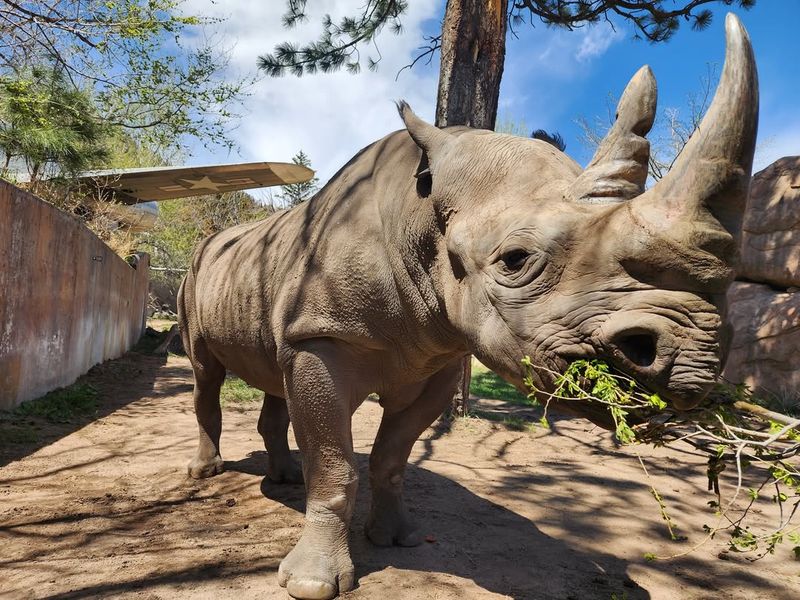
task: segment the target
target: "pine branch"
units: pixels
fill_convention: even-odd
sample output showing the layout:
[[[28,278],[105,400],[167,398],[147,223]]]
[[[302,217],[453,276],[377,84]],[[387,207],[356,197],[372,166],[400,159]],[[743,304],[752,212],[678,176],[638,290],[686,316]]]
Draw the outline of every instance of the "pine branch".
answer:
[[[307,74],[335,72],[345,67],[352,75],[361,71],[359,46],[373,41],[387,24],[392,34],[399,35],[403,32],[401,17],[408,9],[407,0],[369,0],[359,16],[344,16],[337,25],[328,14],[322,18],[323,32],[319,39],[299,47],[287,42],[277,45],[272,53],[258,57],[258,68],[271,77],[278,77],[290,73],[298,77]],[[305,0],[287,0],[287,12],[281,17],[285,27],[291,28],[306,20]],[[367,67],[373,71],[381,59],[367,56]]]
[[[713,14],[705,5],[720,3],[729,6],[735,4],[744,10],[752,8],[757,0],[689,0],[682,2],[675,0],[512,0],[509,9],[509,25],[512,35],[516,35],[515,29],[528,21],[532,26],[536,18],[547,25],[572,30],[616,16],[631,23],[636,32],[634,37],[646,39],[653,43],[668,40],[679,28],[682,20],[689,23],[693,30],[704,30],[711,24]],[[407,0],[368,0],[360,15],[344,17],[336,24],[328,14],[322,18],[323,32],[317,40],[299,47],[287,42],[279,43],[272,52],[258,57],[258,68],[271,77],[278,77],[290,73],[298,77],[307,74],[336,72],[343,67],[351,73],[359,73],[362,65],[359,50],[364,44],[373,43],[387,24],[394,35],[403,33],[401,17],[407,10]],[[285,28],[292,28],[308,20],[306,12],[306,0],[287,0],[287,9],[282,19]],[[411,68],[424,58],[428,64],[440,47],[442,35],[428,37],[411,62],[402,69]],[[367,55],[365,64],[369,70],[375,70],[381,60]]]
[[[516,0],[510,11],[510,21],[515,25],[522,23],[525,15],[536,17],[547,25],[565,28],[571,30],[595,23],[614,14],[631,23],[637,31],[635,37],[642,37],[654,43],[668,40],[679,28],[681,20],[689,22],[694,30],[702,30],[708,27],[712,20],[712,12],[702,6],[718,2],[729,6],[735,3],[744,10],[752,8],[757,0],[691,0],[675,7],[675,1],[655,0]]]

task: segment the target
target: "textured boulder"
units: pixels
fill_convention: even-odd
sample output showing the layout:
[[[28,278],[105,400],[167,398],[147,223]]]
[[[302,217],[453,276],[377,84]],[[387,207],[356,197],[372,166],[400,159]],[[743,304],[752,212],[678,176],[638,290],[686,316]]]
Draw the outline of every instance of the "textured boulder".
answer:
[[[741,253],[740,279],[767,283],[780,287],[800,287],[800,155],[781,159],[753,176],[743,227]]]
[[[735,330],[724,374],[725,378],[734,383],[745,383],[757,392],[776,396],[792,401],[800,401],[800,292],[780,292],[766,285],[752,283],[736,282],[728,290],[729,320]]]

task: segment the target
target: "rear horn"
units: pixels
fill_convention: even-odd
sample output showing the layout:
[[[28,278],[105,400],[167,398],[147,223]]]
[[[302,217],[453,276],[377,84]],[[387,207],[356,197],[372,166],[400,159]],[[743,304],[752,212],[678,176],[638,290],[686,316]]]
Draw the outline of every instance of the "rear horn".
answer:
[[[650,148],[649,143],[645,137],[650,130],[656,115],[657,95],[656,81],[649,67],[644,65],[630,80],[618,104],[615,123],[601,143],[588,166],[569,188],[566,193],[567,198],[579,202],[600,203],[617,202],[631,199],[643,192],[647,177]]]

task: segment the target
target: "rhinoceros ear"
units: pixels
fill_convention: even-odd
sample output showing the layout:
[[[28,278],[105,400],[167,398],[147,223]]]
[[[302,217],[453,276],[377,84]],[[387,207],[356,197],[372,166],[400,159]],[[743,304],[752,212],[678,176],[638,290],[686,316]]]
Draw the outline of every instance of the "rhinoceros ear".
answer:
[[[581,202],[604,203],[628,200],[642,193],[647,177],[650,146],[645,136],[650,130],[656,115],[657,93],[656,81],[649,67],[644,65],[633,77],[627,86],[618,104],[615,123],[599,146],[593,158],[582,174],[574,181],[565,194],[565,198]]]
[[[414,113],[409,105],[405,101],[401,100],[397,104],[398,111],[411,137],[420,148],[429,153],[435,153],[437,149],[446,143],[450,136],[444,131],[422,120]]]
[[[411,137],[423,152],[416,175],[419,178],[430,178],[432,165],[435,164],[436,156],[440,154],[452,136],[446,132],[420,119],[406,102],[401,100],[397,104],[398,111]]]

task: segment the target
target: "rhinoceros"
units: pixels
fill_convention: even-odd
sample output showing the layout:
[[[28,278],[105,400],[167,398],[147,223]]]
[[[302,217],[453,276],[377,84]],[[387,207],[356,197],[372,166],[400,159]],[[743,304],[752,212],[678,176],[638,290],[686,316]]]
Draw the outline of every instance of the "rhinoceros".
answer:
[[[637,72],[620,98],[617,119],[586,169],[546,142],[462,127],[439,129],[419,119],[405,102],[397,105],[405,127],[364,148],[308,202],[258,222],[232,227],[200,243],[179,295],[181,330],[195,376],[194,401],[199,430],[199,448],[188,469],[194,479],[221,473],[219,390],[228,369],[266,394],[258,426],[268,452],[268,477],[277,482],[305,482],[307,503],[305,527],[295,547],[280,564],[279,581],[294,598],[325,599],[350,589],[355,583],[347,536],[359,478],[351,436],[351,415],[370,393],[377,393],[384,412],[368,464],[372,503],[365,534],[377,545],[413,546],[422,540],[403,503],[404,468],[413,444],[450,402],[463,358],[470,353],[521,390],[526,372],[520,359],[531,356],[536,386],[552,390],[553,376],[577,358],[598,357],[651,388],[681,410],[700,402],[715,382],[725,355],[724,295],[734,275],[737,243],[751,173],[758,114],[757,76],[749,38],[737,17],[727,15],[725,64],[713,103],[668,175],[647,191],[648,134],[656,114],[656,84],[648,66]],[[290,420],[302,455],[302,470],[291,458],[286,437]],[[602,421],[587,405],[564,403],[564,409]]]

